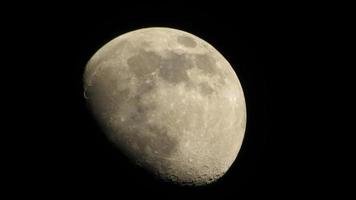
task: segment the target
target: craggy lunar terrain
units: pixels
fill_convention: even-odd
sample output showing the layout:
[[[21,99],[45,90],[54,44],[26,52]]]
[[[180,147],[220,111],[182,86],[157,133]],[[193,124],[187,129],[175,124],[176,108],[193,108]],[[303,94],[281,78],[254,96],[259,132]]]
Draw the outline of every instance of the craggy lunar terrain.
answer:
[[[240,149],[245,131],[246,119],[246,107],[242,88],[234,70],[222,55],[208,43],[193,35],[179,30],[168,28],[144,28],[121,35],[108,43],[95,53],[88,63],[84,75],[84,94],[94,115],[107,136],[115,145],[135,162],[161,178],[178,184],[203,185],[215,181],[227,171],[234,161]]]

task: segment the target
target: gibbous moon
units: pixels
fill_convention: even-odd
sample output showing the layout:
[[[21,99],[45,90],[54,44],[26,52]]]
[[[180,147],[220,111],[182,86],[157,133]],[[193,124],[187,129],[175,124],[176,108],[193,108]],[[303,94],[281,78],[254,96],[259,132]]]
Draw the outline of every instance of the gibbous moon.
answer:
[[[133,161],[162,179],[180,184],[195,185],[204,185],[215,181],[226,173],[236,158],[242,144],[246,123],[246,109],[243,91],[238,78],[227,60],[211,45],[198,37],[186,32],[170,28],[144,28],[121,35],[109,42],[96,52],[94,56],[89,60],[84,73],[84,94],[93,115],[103,129],[108,139]]]

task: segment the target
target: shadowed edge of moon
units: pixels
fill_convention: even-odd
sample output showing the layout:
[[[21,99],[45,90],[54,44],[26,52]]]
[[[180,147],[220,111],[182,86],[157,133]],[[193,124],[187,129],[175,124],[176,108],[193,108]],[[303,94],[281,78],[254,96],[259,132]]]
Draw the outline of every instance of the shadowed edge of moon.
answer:
[[[160,163],[160,161],[155,162],[151,155],[144,152],[148,149],[168,158],[176,150],[179,140],[168,135],[166,127],[147,123],[147,113],[158,105],[152,104],[142,104],[140,96],[153,91],[157,80],[153,78],[152,73],[156,72],[164,80],[171,84],[177,84],[183,82],[192,84],[186,70],[196,67],[200,69],[203,73],[209,76],[218,74],[222,80],[222,74],[216,68],[216,63],[213,57],[206,54],[194,54],[193,59],[183,54],[178,54],[174,52],[166,52],[168,56],[162,57],[153,51],[141,50],[136,54],[127,59],[127,64],[130,70],[137,78],[141,86],[138,91],[138,94],[131,99],[127,98],[130,89],[119,90],[115,88],[118,84],[115,76],[119,73],[119,69],[113,71],[112,67],[106,67],[101,69],[99,73],[95,75],[92,86],[86,86],[85,91],[88,98],[98,107],[93,109],[97,111],[104,121],[115,112],[120,112],[120,106],[125,105],[120,102],[131,102],[133,111],[128,119],[119,126],[114,127],[113,133],[118,131],[124,133],[119,136],[121,138],[112,139],[120,143],[122,149],[132,158],[143,161],[145,168],[150,169],[154,172],[157,172],[156,166],[160,166],[158,173],[166,173],[169,168],[169,162]],[[202,95],[207,96],[213,93],[214,89],[206,82],[202,82],[194,86]],[[198,45],[193,39],[187,36],[177,36],[177,42],[188,48],[193,48]],[[91,74],[95,67],[99,66],[107,60],[116,59],[112,54],[104,54],[104,57],[91,64]],[[118,44],[112,48],[115,53],[121,51],[123,42]],[[178,177],[171,173],[172,181],[177,181]],[[208,180],[203,179],[200,181],[213,182],[212,177]],[[99,88],[107,88],[103,91]],[[133,145],[138,148],[132,148]],[[164,174],[163,178],[168,175]]]

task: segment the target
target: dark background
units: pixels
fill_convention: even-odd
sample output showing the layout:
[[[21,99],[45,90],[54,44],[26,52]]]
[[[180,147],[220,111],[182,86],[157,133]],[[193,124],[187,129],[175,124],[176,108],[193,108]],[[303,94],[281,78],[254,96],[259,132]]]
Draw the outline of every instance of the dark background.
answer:
[[[149,4],[119,5],[111,4],[99,5],[90,3],[77,6],[56,4],[50,5],[23,5],[14,12],[4,13],[4,38],[5,60],[10,71],[4,75],[5,84],[12,87],[7,91],[9,104],[4,104],[5,110],[9,110],[10,126],[6,135],[11,138],[7,152],[6,184],[12,194],[35,194],[41,196],[82,195],[111,195],[115,198],[124,198],[122,194],[167,198],[187,195],[202,198],[229,196],[264,197],[291,197],[332,192],[328,188],[333,173],[325,168],[328,164],[325,157],[332,160],[338,156],[324,151],[323,139],[329,136],[319,128],[315,115],[324,109],[322,101],[315,97],[325,92],[323,77],[320,72],[320,63],[311,59],[317,57],[316,48],[319,44],[320,35],[314,31],[322,22],[316,18],[305,17],[309,10],[300,10],[290,5],[281,10],[274,4],[245,6],[205,2],[201,5],[194,5],[183,1],[162,4]],[[104,44],[121,34],[140,28],[153,26],[171,27],[189,32],[207,41],[222,53],[233,67],[239,78],[244,90],[247,106],[247,129],[242,147],[237,159],[225,176],[215,183],[204,187],[183,187],[161,182],[133,165],[108,142],[88,111],[83,97],[82,76],[87,61]],[[328,85],[328,90],[332,90],[333,85]]]

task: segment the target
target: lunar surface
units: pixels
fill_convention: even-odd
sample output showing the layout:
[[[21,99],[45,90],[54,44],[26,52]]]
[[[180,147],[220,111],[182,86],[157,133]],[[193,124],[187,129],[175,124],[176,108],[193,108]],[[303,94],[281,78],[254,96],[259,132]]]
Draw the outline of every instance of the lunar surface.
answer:
[[[233,69],[224,57],[212,46],[198,37],[186,32],[169,28],[144,28],[121,35],[106,44],[89,60],[84,73],[84,95],[94,116],[111,142],[136,163],[160,178],[179,184],[196,185],[204,185],[215,181],[225,174],[236,158],[242,144],[246,123],[246,109],[243,91],[238,78]]]

